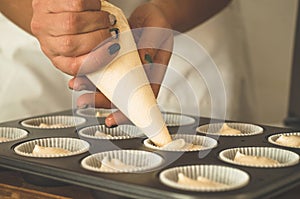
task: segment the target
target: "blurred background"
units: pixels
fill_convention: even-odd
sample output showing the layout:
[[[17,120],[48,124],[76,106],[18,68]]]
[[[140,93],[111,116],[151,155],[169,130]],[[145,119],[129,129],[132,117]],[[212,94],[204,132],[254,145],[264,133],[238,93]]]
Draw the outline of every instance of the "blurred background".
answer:
[[[297,9],[298,0],[233,0],[229,6],[212,18],[190,31],[186,34],[203,46],[216,64],[220,71],[224,82],[227,99],[227,105],[226,118],[229,119],[281,126],[283,121],[287,116],[291,70]],[[1,67],[0,77],[1,81],[0,92],[0,122],[68,109],[72,108],[72,93],[67,86],[67,81],[70,77],[64,75],[52,66],[48,60],[41,52],[36,39],[21,30],[1,15],[0,20],[0,63]],[[205,85],[201,79],[191,73],[189,68],[174,57],[170,63],[170,67],[178,68],[195,86],[195,90],[199,91],[197,95],[201,115],[210,116],[210,97]],[[172,93],[162,89],[158,100],[164,110],[180,112],[180,108],[173,98]],[[138,0],[126,1],[110,0],[122,9],[128,16],[137,5],[143,2]],[[180,83],[167,75],[165,80],[176,91],[180,92]],[[186,102],[186,106],[191,106],[195,104]],[[206,59],[198,64],[206,64]]]

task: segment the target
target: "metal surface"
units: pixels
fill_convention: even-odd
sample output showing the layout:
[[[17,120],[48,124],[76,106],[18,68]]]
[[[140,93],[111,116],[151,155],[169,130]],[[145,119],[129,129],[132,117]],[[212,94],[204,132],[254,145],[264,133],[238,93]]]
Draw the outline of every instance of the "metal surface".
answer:
[[[241,199],[246,198],[269,198],[291,189],[300,182],[300,164],[285,168],[267,169],[238,166],[225,163],[218,158],[219,152],[224,149],[245,146],[267,146],[287,149],[300,154],[300,149],[292,149],[271,145],[267,140],[268,136],[276,133],[287,132],[291,130],[266,126],[262,126],[264,129],[264,133],[259,135],[244,137],[221,137],[218,139],[219,145],[211,151],[203,159],[198,152],[191,152],[185,153],[169,165],[160,168],[154,171],[138,174],[104,174],[85,170],[80,165],[80,161],[89,154],[88,152],[84,154],[70,157],[45,159],[41,158],[30,158],[17,155],[13,150],[16,145],[25,141],[38,138],[51,137],[78,137],[77,132],[75,128],[51,130],[45,130],[25,128],[20,125],[20,120],[1,124],[0,126],[18,127],[29,131],[29,137],[18,141],[5,143],[0,144],[0,165],[4,167],[41,177],[58,181],[78,185],[92,189],[97,193],[104,192],[124,197],[141,198],[212,198],[237,198]],[[241,169],[249,174],[251,179],[248,185],[242,188],[237,190],[215,193],[183,191],[171,188],[164,185],[160,182],[158,177],[160,172],[167,168],[182,165],[191,165],[194,164],[212,164],[223,165]],[[151,149],[145,148],[142,142],[145,138],[137,138],[129,140],[117,141],[113,143],[123,149],[137,149],[151,151]],[[182,132],[194,135],[196,127],[200,124],[205,124],[209,122],[209,119],[201,118],[195,118],[198,123],[178,129]],[[91,145],[91,151],[95,152],[99,148],[95,147],[106,143],[100,140],[88,140]],[[167,163],[177,154],[173,152],[156,152],[163,156]],[[60,113],[55,113],[55,115],[72,115],[72,110]],[[88,122],[81,127],[93,125],[95,121],[90,121],[88,117]],[[178,128],[171,127],[170,132],[177,132]]]

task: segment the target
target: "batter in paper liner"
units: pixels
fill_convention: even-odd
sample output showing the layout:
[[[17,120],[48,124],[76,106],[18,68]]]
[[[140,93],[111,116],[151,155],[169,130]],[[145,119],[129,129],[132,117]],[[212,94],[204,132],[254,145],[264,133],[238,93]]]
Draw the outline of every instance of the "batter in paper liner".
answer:
[[[270,158],[259,156],[251,156],[243,154],[238,151],[235,156],[234,159],[234,161],[238,163],[251,165],[262,166],[270,166],[279,164],[280,163],[276,160]]]
[[[112,138],[114,137],[110,135],[99,131],[96,131],[95,133],[95,137],[108,138]]]
[[[41,128],[60,128],[65,126],[67,125],[61,124],[52,124],[40,123],[39,126]]]
[[[222,127],[218,132],[220,134],[232,135],[236,135],[241,134],[241,130],[240,132],[239,130],[229,127],[225,122]]]
[[[128,165],[122,162],[121,160],[113,158],[111,159],[108,157],[104,157],[102,161],[101,160],[101,165],[100,170],[106,172],[122,171],[127,170],[131,170],[137,168],[137,167],[132,165]]]
[[[70,153],[70,151],[62,148],[54,147],[44,147],[37,145],[35,145],[34,150],[33,148],[32,154],[37,155],[50,155],[65,154]]]
[[[101,1],[101,9],[115,15],[117,20],[117,22],[114,28],[118,28],[120,32],[118,39],[118,42],[121,47],[117,57],[110,63],[96,72],[87,75],[88,77],[106,97],[116,105],[120,111],[124,114],[138,127],[158,146],[162,146],[172,141],[171,137],[169,133],[158,106],[153,92],[150,85],[137,51],[136,45],[126,18],[121,10],[113,5],[105,1]]]
[[[12,140],[10,138],[2,137],[0,137],[0,142],[6,142]]]
[[[172,141],[162,147],[161,148],[161,149],[166,150],[199,150],[203,147],[200,145],[195,145],[191,143],[187,143],[184,139],[176,139]]]
[[[300,147],[300,136],[294,135],[281,135],[278,139],[277,137],[276,143],[287,146],[296,147]]]
[[[95,115],[95,117],[106,117],[112,113],[102,113],[99,111],[97,111]]]
[[[211,180],[207,178],[200,176],[198,176],[196,180],[188,177],[183,174],[184,173],[179,173],[178,176],[178,181],[177,183],[181,185],[195,187],[215,188],[223,187],[227,187],[228,185],[214,181]]]

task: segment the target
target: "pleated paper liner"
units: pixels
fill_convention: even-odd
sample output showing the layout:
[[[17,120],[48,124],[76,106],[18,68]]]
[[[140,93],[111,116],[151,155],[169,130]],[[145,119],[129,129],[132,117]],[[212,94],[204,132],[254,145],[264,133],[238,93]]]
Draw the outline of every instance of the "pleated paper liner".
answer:
[[[273,135],[269,137],[268,136],[268,141],[273,144],[275,145],[287,147],[291,148],[295,148],[299,149],[300,148],[300,144],[294,145],[291,143],[280,143],[278,142],[278,138],[281,136],[299,136],[300,138],[300,132],[292,132],[290,133],[281,133]]]
[[[83,140],[75,138],[67,138],[58,137],[54,138],[47,138],[37,139],[25,142],[16,146],[13,150],[19,155],[28,157],[47,158],[54,158],[72,156],[81,154],[87,152],[89,149],[89,143]],[[70,152],[67,153],[47,154],[33,154],[33,150],[36,145],[40,146],[41,147],[49,147],[63,149],[64,149]]]
[[[22,121],[21,124],[25,127],[35,128],[40,129],[53,129],[68,128],[73,127],[84,124],[86,121],[86,119],[81,117],[73,116],[68,116],[62,115],[60,116],[49,116],[33,118]]]
[[[78,109],[76,112],[78,115],[86,117],[100,117],[104,118],[111,114],[112,113],[118,110],[116,109],[112,109],[96,108],[89,108],[85,109]]]
[[[19,128],[7,127],[0,127],[0,143],[3,143],[13,141],[19,140],[24,138],[28,136],[28,132],[25,130]]]
[[[95,171],[95,172],[114,173],[125,173],[146,172],[156,168],[162,164],[163,163],[163,159],[160,155],[150,152],[139,150],[114,150],[112,151],[108,151],[94,154],[87,157],[83,159],[81,163],[82,167],[88,170]],[[101,169],[102,165],[102,160],[106,159],[110,160],[115,159],[122,162],[124,164],[131,166],[132,168],[127,169],[129,168],[121,169],[123,168],[115,169]]]
[[[144,141],[144,145],[149,148],[157,150],[172,151],[180,151],[178,152],[187,151],[185,152],[191,151],[195,151],[206,150],[211,149],[217,147],[217,143],[218,144],[216,140],[212,138],[198,135],[191,135],[181,134],[177,134],[175,135],[171,135],[173,140],[180,139],[182,139],[187,143],[195,145],[199,145],[202,147],[200,148],[181,149],[165,149],[157,146],[149,139],[145,139]]]
[[[191,125],[195,123],[195,119],[191,117],[184,115],[169,113],[163,113],[162,115],[165,121],[166,125],[170,127],[177,126]]]
[[[120,125],[114,128],[109,128],[104,125],[95,125],[97,126],[92,126],[81,129],[78,133],[81,136],[87,138],[97,139],[101,139],[118,140],[135,138],[144,136],[143,132],[140,129],[133,125]],[[101,135],[97,135],[98,132]]]
[[[257,125],[244,123],[226,123],[229,127],[238,130],[242,132],[239,134],[232,134],[228,133],[226,134],[218,132],[221,130],[221,129],[224,123],[213,123],[211,124],[207,124],[199,126],[196,130],[197,132],[208,135],[228,136],[250,136],[259,134],[263,133],[263,128]]]
[[[216,165],[190,165],[186,166],[183,166],[167,169],[161,172],[159,176],[161,182],[167,186],[177,189],[189,191],[206,192],[212,192],[227,191],[241,188],[245,186],[249,183],[250,178],[248,174],[241,170],[234,168]],[[222,184],[224,186],[197,186],[178,184],[178,174],[181,173],[187,177],[196,180],[200,176],[208,179],[215,182]]]
[[[237,165],[250,167],[267,168],[278,168],[291,166],[299,163],[299,155],[291,151],[270,147],[241,147],[239,148],[232,148],[224,150],[220,152],[219,157],[222,161],[232,164]],[[234,161],[235,155],[236,157],[237,152],[239,152],[245,155],[250,156],[263,157],[278,161],[278,164],[262,164],[246,163],[242,163]]]

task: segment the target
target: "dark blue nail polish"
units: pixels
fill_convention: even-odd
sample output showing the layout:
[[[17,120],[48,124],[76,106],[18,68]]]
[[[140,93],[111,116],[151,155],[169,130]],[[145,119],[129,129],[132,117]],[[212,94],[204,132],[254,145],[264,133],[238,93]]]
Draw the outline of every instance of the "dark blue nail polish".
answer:
[[[145,54],[144,60],[145,59],[150,65],[150,70],[152,70],[153,66],[153,61],[150,55],[149,54]]]
[[[108,48],[108,50],[110,55],[112,55],[119,51],[120,49],[120,45],[117,43],[113,44]]]
[[[111,32],[112,36],[114,39],[118,39],[119,37],[119,32],[120,32],[118,28],[113,28],[109,30]]]
[[[153,62],[153,61],[150,55],[149,54],[145,54],[144,60],[145,59],[148,63],[152,64]]]

